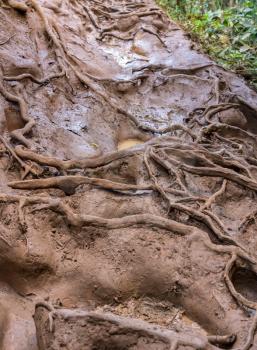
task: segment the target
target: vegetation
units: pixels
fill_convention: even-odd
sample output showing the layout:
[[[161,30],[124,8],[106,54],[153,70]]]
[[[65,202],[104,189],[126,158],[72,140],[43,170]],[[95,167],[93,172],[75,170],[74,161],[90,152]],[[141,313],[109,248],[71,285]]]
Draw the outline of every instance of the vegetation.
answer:
[[[172,18],[180,22],[183,27],[192,34],[193,38],[200,42],[204,50],[220,64],[227,68],[233,69],[247,78],[257,89],[257,0],[248,1],[244,0],[211,0],[207,1],[199,0],[156,0],[160,5],[164,7]]]

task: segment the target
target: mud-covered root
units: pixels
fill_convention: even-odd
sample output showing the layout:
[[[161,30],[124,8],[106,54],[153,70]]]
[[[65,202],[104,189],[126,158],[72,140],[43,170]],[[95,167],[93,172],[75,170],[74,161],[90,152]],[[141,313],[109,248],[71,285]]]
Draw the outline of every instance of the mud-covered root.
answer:
[[[256,222],[257,210],[255,210],[245,216],[241,221],[238,228],[241,233],[243,233],[251,222]]]
[[[215,214],[207,210],[195,209],[170,199],[165,190],[158,182],[157,178],[154,174],[150,164],[150,157],[170,173],[174,173],[176,177],[176,183],[180,186],[182,191],[188,196],[189,201],[191,201],[191,195],[188,190],[186,184],[183,183],[182,177],[180,175],[180,171],[191,168],[197,169],[206,169],[202,167],[191,167],[183,164],[183,163],[176,160],[175,159],[170,162],[156,154],[153,147],[149,147],[146,151],[144,157],[144,161],[150,178],[154,184],[156,189],[167,203],[168,207],[168,214],[172,210],[176,210],[184,213],[188,215],[194,219],[203,223],[215,234],[219,241],[241,247],[243,249],[244,249],[239,242],[238,242],[231,237],[229,235],[223,224]],[[210,198],[210,202],[206,201],[209,206],[216,197],[215,193],[213,197]],[[185,153],[190,154],[191,150],[185,150],[187,151],[182,151],[182,153],[187,152]],[[206,159],[204,159],[209,166],[210,162]],[[181,152],[177,150],[173,147],[174,152]],[[222,188],[222,193],[226,189]],[[211,175],[211,170],[209,175],[206,176]],[[198,174],[200,172],[195,172]]]
[[[21,119],[22,119],[25,124],[25,126],[19,129],[14,130],[11,132],[11,136],[18,141],[23,144],[28,148],[32,148],[32,142],[25,137],[24,135],[30,132],[35,125],[36,123],[34,119],[28,116],[28,110],[27,105],[24,99],[20,96],[13,95],[13,94],[8,91],[2,83],[3,77],[0,77],[0,94],[2,94],[5,99],[11,102],[15,103],[19,106]]]
[[[28,9],[28,7],[25,0],[9,0],[7,1],[9,6],[18,11],[22,13],[26,13]]]
[[[249,350],[252,346],[254,343],[254,339],[257,327],[257,312],[255,312],[255,315],[249,332],[248,337],[245,344],[242,348],[242,350]]]
[[[241,139],[252,140],[254,143],[256,140],[256,136],[250,132],[244,130],[236,126],[229,125],[224,123],[216,122],[214,122],[205,127],[202,127],[199,133],[197,140],[197,142],[201,143],[214,133],[220,134],[225,133],[226,134],[232,133],[234,134],[236,138]],[[229,136],[228,139],[229,141]]]
[[[211,196],[208,199],[205,203],[201,208],[201,212],[202,211],[211,207],[212,204],[215,203],[215,202],[218,197],[223,195],[225,191],[227,183],[227,180],[223,180],[223,182],[221,188]]]
[[[25,189],[32,190],[37,189],[58,188],[64,191],[66,195],[71,195],[75,193],[76,187],[84,184],[88,184],[110,190],[115,191],[133,191],[133,193],[145,191],[154,189],[152,185],[137,185],[122,183],[114,182],[106,179],[96,178],[91,178],[83,176],[61,176],[59,177],[21,181],[17,181],[9,183],[8,185],[13,188],[20,189]]]
[[[29,160],[25,161],[22,160],[17,154],[15,150],[4,138],[5,137],[0,136],[0,140],[3,144],[7,151],[10,153],[11,157],[17,161],[23,169],[23,171],[21,177],[23,179],[25,179],[28,174],[30,173],[36,176],[38,176],[42,174],[43,173],[43,169],[36,163]]]
[[[122,159],[142,152],[143,146],[136,147],[136,148],[107,153],[105,155],[99,156],[90,157],[83,159],[79,159],[63,160],[55,157],[49,156],[43,154],[39,154],[22,146],[15,147],[15,151],[18,156],[23,159],[30,160],[39,164],[54,167],[60,170],[64,170],[90,168],[94,168],[109,164],[114,161]]]
[[[40,79],[29,73],[25,73],[15,76],[5,76],[4,75],[3,80],[8,81],[20,81],[24,79],[30,79],[34,82],[38,84],[43,85],[47,83],[53,79],[59,78],[64,76],[65,75],[65,71],[63,69],[58,73],[52,73],[45,77]]]
[[[130,215],[119,218],[112,218],[110,219],[96,216],[81,214],[74,211],[70,208],[70,206],[64,203],[58,198],[54,198],[47,196],[29,196],[11,195],[0,193],[0,203],[22,203],[22,207],[34,205],[38,205],[33,211],[35,212],[44,209],[49,209],[61,215],[66,219],[67,223],[75,227],[82,227],[86,226],[101,227],[107,229],[113,229],[130,227],[134,225],[145,225],[162,229],[181,235],[188,235],[199,231],[198,229],[192,226],[182,224],[173,220],[167,219],[161,216],[150,214],[140,214]]]
[[[40,350],[50,349],[53,342],[61,348],[60,342],[63,341],[61,334],[68,333],[74,346],[73,350],[82,349],[84,342],[80,343],[80,340],[92,345],[97,343],[103,341],[107,344],[111,344],[116,341],[111,335],[116,334],[115,339],[119,335],[128,335],[133,337],[135,345],[135,349],[140,349],[140,345],[137,340],[142,337],[146,338],[149,345],[153,342],[158,350],[176,350],[181,346],[190,347],[188,348],[201,350],[213,348],[208,346],[208,337],[195,333],[191,333],[177,332],[137,319],[120,316],[115,314],[96,311],[87,311],[80,309],[57,309],[54,311],[49,308],[47,304],[39,303],[36,307],[34,319],[36,325],[38,342]],[[54,328],[50,328],[50,322],[54,322]],[[99,327],[101,330],[100,334],[105,334],[105,337],[99,336]],[[97,333],[92,331],[94,328],[98,329]],[[84,334],[83,341],[80,333]],[[226,340],[230,337],[222,337]],[[54,329],[54,334],[50,331]],[[49,318],[49,313],[52,316]],[[111,327],[112,332],[109,331]]]
[[[232,346],[234,342],[235,342],[237,338],[236,334],[230,334],[232,335],[218,336],[208,336],[208,339],[209,343],[218,346]]]
[[[37,308],[44,308],[50,313],[48,313],[49,331],[51,334],[54,330],[54,322],[55,308],[49,303],[43,300],[42,301],[38,301],[35,306],[35,310],[37,310]]]

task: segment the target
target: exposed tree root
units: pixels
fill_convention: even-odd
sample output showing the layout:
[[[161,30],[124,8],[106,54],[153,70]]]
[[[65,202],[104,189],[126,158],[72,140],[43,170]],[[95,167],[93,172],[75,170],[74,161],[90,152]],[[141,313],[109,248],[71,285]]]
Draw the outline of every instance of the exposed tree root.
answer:
[[[35,120],[32,118],[28,116],[28,113],[26,104],[23,98],[18,96],[16,96],[8,92],[0,80],[0,92],[3,96],[5,98],[9,101],[12,102],[17,103],[20,109],[20,113],[22,120],[26,123],[24,127],[20,129],[15,130],[11,132],[11,136],[16,139],[23,144],[28,148],[32,148],[32,144],[31,141],[30,141],[24,137],[24,135],[31,131],[35,124]]]
[[[97,24],[96,20],[91,12],[86,5],[82,5],[84,10],[85,10],[91,22],[95,28],[100,29],[99,25]]]
[[[256,136],[255,135],[240,128],[226,124],[222,123],[212,123],[209,125],[201,129],[197,140],[199,141],[197,142],[202,142],[203,138],[215,132],[216,133],[230,131],[232,131],[240,137],[253,140],[254,142],[256,138]]]
[[[110,36],[115,38],[119,40],[127,41],[131,41],[134,40],[134,36],[124,37],[121,36],[117,34],[110,32],[106,32],[102,34],[99,39],[101,40],[105,38],[106,36]]]
[[[88,215],[79,215],[71,211],[71,209],[66,205],[56,200],[50,201],[42,208],[48,208],[65,216],[67,222],[73,226],[80,227],[89,226],[106,228],[107,229],[113,229],[130,227],[133,225],[146,225],[153,226],[183,235],[188,234],[193,228],[165,218],[149,214],[139,214],[127,216],[120,218],[115,218],[109,219]]]
[[[162,128],[156,128],[146,125],[141,125],[141,129],[145,129],[143,130],[154,132],[152,133],[165,134],[171,132],[179,131],[180,130],[190,135],[193,140],[197,139],[196,138],[196,135],[189,129],[183,125],[179,124],[173,124],[169,126]]]
[[[6,39],[1,42],[0,41],[0,46],[4,45],[10,41],[15,35],[16,34],[13,34]]]
[[[144,152],[145,147],[149,144],[160,144],[167,141],[173,141],[180,142],[179,138],[167,136],[160,137],[154,138],[145,143],[146,144],[138,145],[130,149],[107,153],[105,155],[101,156],[94,157],[82,159],[62,160],[58,158],[44,155],[38,154],[31,150],[27,149],[22,146],[15,146],[15,152],[20,158],[30,160],[42,165],[51,166],[61,170],[78,169],[95,168],[106,165],[112,162]]]
[[[179,203],[171,201],[167,195],[165,191],[159,184],[150,167],[149,162],[146,155],[144,159],[149,173],[150,178],[152,179],[156,188],[160,193],[164,199],[168,203],[169,213],[171,209],[180,211],[185,213],[191,217],[205,224],[215,235],[220,241],[238,246],[242,246],[228,235],[224,227],[220,222],[214,215],[208,215],[209,213],[207,211],[207,215],[199,210],[194,209]],[[166,169],[171,170],[165,163],[152,152],[150,154],[159,164],[163,165]]]
[[[207,79],[192,75],[179,73],[177,74],[167,75],[163,75],[161,72],[160,74],[164,81],[166,81],[179,78],[184,78],[186,79],[195,81],[199,82],[199,81],[207,83],[206,82],[211,82]]]
[[[202,208],[202,212],[188,207],[178,202],[174,203],[169,200],[165,194],[164,198],[169,201],[169,211],[170,209],[181,211],[202,222],[210,228],[221,241],[228,242],[232,244],[239,245],[233,239],[229,237],[223,225],[215,215],[210,212],[204,212],[212,203],[218,195],[219,195],[224,191],[225,187],[223,185],[222,189],[215,194],[210,199]],[[99,185],[99,181],[105,181],[104,185],[106,189],[106,180],[100,179],[92,179],[81,177],[59,177],[59,178],[40,180],[35,180],[24,182],[18,182],[10,184],[10,187],[28,189],[56,187],[64,189],[65,193],[70,194],[74,193],[75,188],[80,184],[85,183],[93,183]],[[207,165],[213,165],[216,167],[193,167],[180,162],[176,162],[180,169],[200,175],[223,177],[224,178],[235,182],[255,190],[257,189],[257,184],[254,180],[243,175],[240,175],[229,169],[217,166],[206,158],[198,155],[198,158],[207,163]],[[63,168],[73,166],[82,165],[80,161],[78,165],[71,161],[62,161],[34,154],[33,152],[24,150],[19,146],[19,150],[26,155],[37,161],[40,160],[46,164]],[[151,156],[160,164],[170,171],[172,171],[171,165],[165,160],[160,158],[153,152],[151,152]],[[139,189],[138,187],[127,187],[131,185],[122,185],[122,188],[115,185],[108,182],[108,189],[116,187],[116,190],[124,190]],[[121,156],[128,156],[127,152],[106,157],[108,161],[112,161]],[[177,171],[175,171],[176,177],[179,185],[186,194],[187,190],[180,178]],[[98,159],[85,160],[86,162],[90,161],[98,165],[103,165],[106,158],[104,160],[101,156],[100,164]],[[176,148],[176,153],[180,155],[185,153],[190,154],[191,151],[183,151]],[[164,196],[164,190],[155,182],[155,186]],[[208,154],[217,161],[222,159],[212,154]],[[150,189],[149,187],[140,187],[140,190]],[[85,167],[85,161],[83,161],[83,167]]]
[[[254,340],[255,334],[257,327],[257,310],[253,320],[252,325],[249,332],[248,337],[246,342],[242,348],[242,350],[249,350],[252,346],[254,344]]]
[[[243,219],[239,225],[239,230],[242,232],[244,232],[247,227],[251,222],[251,221],[255,221],[255,218],[257,214],[257,210],[254,210],[254,211],[246,215],[244,219]]]
[[[26,176],[30,173],[36,176],[42,175],[43,169],[40,168],[40,166],[34,163],[30,162],[29,164],[25,162],[18,156],[17,155],[15,151],[1,135],[0,138],[1,141],[14,159],[21,165],[24,170],[22,175],[22,179],[26,178]]]
[[[15,147],[15,150],[17,155],[24,159],[28,159],[36,162],[42,165],[52,166],[62,170],[94,168],[108,164],[114,161],[140,153],[142,153],[142,149],[145,147],[137,147],[133,149],[128,149],[120,151],[105,154],[105,155],[98,157],[87,158],[79,160],[62,160],[58,158],[38,154],[21,146]]]
[[[30,190],[37,189],[58,188],[62,190],[67,194],[70,195],[75,193],[75,190],[79,185],[88,184],[101,187],[105,189],[116,191],[139,191],[150,190],[154,189],[152,185],[137,185],[122,183],[113,182],[109,180],[97,178],[91,178],[83,176],[61,176],[52,178],[21,181],[12,182],[8,184],[10,187],[18,189],[28,189]]]
[[[200,70],[208,67],[213,66],[213,63],[207,63],[205,64],[188,66],[184,67],[180,67],[168,66],[164,64],[155,64],[145,65],[135,69],[133,69],[133,72],[141,71],[146,69],[154,71],[159,70],[168,70],[172,72],[188,73],[190,72],[192,73],[198,70]]]
[[[217,198],[218,197],[224,194],[226,188],[227,182],[227,180],[223,180],[223,182],[221,188],[208,199],[205,204],[201,207],[201,211],[202,211],[209,208],[215,201]]]
[[[60,199],[48,197],[32,196],[28,197],[16,195],[12,195],[0,194],[0,202],[13,203],[23,201],[21,206],[39,204],[44,206],[35,210],[50,209],[62,215],[64,215],[67,221],[70,225],[78,227],[89,226],[101,227],[109,229],[122,228],[129,227],[133,225],[144,225],[155,226],[165,230],[183,235],[187,235],[196,231],[197,229],[192,226],[185,225],[169,219],[149,214],[140,214],[127,216],[120,218],[116,218],[108,219],[90,215],[81,215],[74,213],[68,205],[64,203],[62,203]]]
[[[51,334],[54,330],[54,316],[56,312],[55,308],[50,304],[48,302],[42,301],[40,301],[36,303],[35,308],[36,309],[40,307],[42,307],[48,310],[49,312],[48,316],[49,326],[49,330]]]
[[[189,346],[199,350],[201,349],[205,349],[208,343],[208,339],[205,337],[199,337],[192,335],[180,334],[176,332],[136,319],[124,317],[109,313],[105,313],[96,311],[74,310],[62,309],[58,309],[54,311],[50,311],[51,319],[61,318],[67,321],[69,319],[87,319],[102,322],[102,321],[109,322],[118,326],[119,328],[132,331],[141,333],[141,334],[159,339],[163,341],[168,344],[171,350],[176,350],[180,346]],[[49,312],[48,307],[43,304],[38,303],[35,308],[42,307],[46,307]]]
[[[158,33],[155,32],[148,28],[144,27],[142,27],[141,30],[152,35],[156,36],[158,39],[167,50],[167,46],[166,44],[163,40]]]
[[[175,149],[171,146],[172,151],[175,156],[181,158],[181,161],[174,158],[169,155],[168,161],[164,159],[159,158],[163,165],[168,169],[169,169],[173,166],[169,163],[175,164],[179,168],[187,172],[203,176],[220,177],[246,187],[247,188],[256,191],[257,189],[257,182],[251,177],[239,174],[233,170],[228,168],[227,166],[236,165],[241,168],[244,166],[234,161],[227,161],[220,157],[215,157],[213,153],[207,152],[209,153],[204,152],[204,155],[208,155],[210,159],[206,157],[201,156],[202,150],[200,149],[197,154],[197,150],[183,150]],[[193,159],[196,163],[200,164],[200,166],[187,165],[184,161],[189,155],[192,157],[190,163]],[[220,162],[223,166],[216,164],[216,163]]]
[[[0,194],[0,202],[13,203],[23,201],[21,206],[39,204],[44,205],[35,210],[50,209],[62,215],[64,215],[67,221],[70,225],[79,227],[88,226],[102,227],[109,229],[124,228],[133,225],[139,225],[143,224],[157,227],[176,233],[183,235],[187,235],[197,233],[203,236],[207,236],[204,232],[193,226],[183,224],[176,221],[149,214],[140,214],[127,216],[120,218],[116,218],[108,219],[90,215],[80,215],[73,212],[70,207],[59,199],[55,198],[34,196],[28,197],[13,195]],[[230,244],[237,246],[237,245],[232,238],[226,237],[227,240],[230,240]],[[238,249],[242,250],[241,256],[245,258],[246,254],[239,246]],[[230,247],[222,247],[226,252],[231,250],[225,250]]]
[[[155,9],[155,10],[140,12],[134,12],[134,11],[128,14],[121,14],[117,15],[111,14],[101,10],[101,13],[106,16],[114,20],[115,19],[119,19],[126,18],[134,16],[143,17],[155,15],[159,15],[158,16],[162,15],[162,14],[159,9]]]
[[[203,114],[203,116],[208,123],[211,123],[211,117],[219,112],[229,109],[233,107],[239,107],[240,105],[232,103],[221,103],[221,104],[209,106],[205,111]]]
[[[247,177],[243,175],[238,174],[235,172],[229,169],[223,168],[218,166],[214,168],[208,167],[198,167],[190,166],[183,164],[181,164],[181,169],[194,174],[205,176],[218,177],[222,177],[233,182],[234,182],[247,188],[256,191],[257,189],[257,182],[252,179]]]
[[[65,71],[63,70],[59,73],[57,73],[49,74],[47,77],[39,79],[32,75],[33,74],[26,73],[16,76],[3,76],[3,80],[8,81],[17,81],[25,79],[30,79],[34,82],[38,84],[45,84],[51,80],[54,79],[62,77],[65,75]]]
[[[223,120],[219,112],[246,106],[253,108],[241,97],[233,98],[228,86],[222,87],[221,75],[212,62],[178,67],[152,60],[147,64],[125,67],[129,74],[127,79],[108,79],[94,69],[93,65],[77,55],[66,40],[69,30],[76,39],[76,30],[68,26],[63,28],[61,22],[56,20],[58,11],[74,10],[83,21],[78,27],[94,33],[101,40],[108,36],[124,41],[133,40],[140,30],[155,36],[168,51],[165,40],[166,24],[159,9],[146,7],[143,3],[121,1],[108,6],[97,0],[87,1],[74,0],[47,6],[55,12],[52,17],[41,5],[41,1],[29,0],[22,2],[7,0],[9,6],[25,14],[31,6],[42,22],[42,27],[59,67],[59,72],[50,74],[43,72],[40,79],[29,73],[0,77],[0,92],[6,100],[18,105],[24,127],[13,131],[10,136],[21,145],[13,147],[0,135],[0,139],[5,148],[24,170],[22,180],[30,173],[37,178],[44,172],[42,166],[54,167],[64,173],[69,170],[75,175],[9,182],[9,187],[16,189],[29,190],[55,188],[61,189],[68,195],[74,194],[78,186],[85,184],[129,194],[142,194],[146,191],[154,192],[151,200],[156,198],[156,192],[163,205],[159,211],[168,210],[164,216],[147,213],[108,218],[80,213],[78,209],[77,196],[70,198],[57,198],[41,195],[16,195],[0,194],[0,202],[17,204],[19,228],[25,238],[29,227],[25,208],[30,205],[30,215],[41,210],[50,210],[62,216],[67,225],[77,228],[76,232],[87,226],[107,230],[112,230],[144,225],[154,228],[156,232],[172,235],[180,235],[188,242],[196,240],[204,244],[205,248],[224,256],[224,263],[220,271],[224,271],[224,281],[228,293],[233,297],[240,307],[257,311],[257,305],[236,290],[232,276],[236,268],[246,266],[255,272],[257,263],[245,247],[240,244],[234,236],[230,236],[225,224],[213,208],[221,195],[224,200],[231,195],[229,181],[246,189],[257,192],[256,172],[257,168],[256,147],[256,135],[239,127],[219,122]],[[50,80],[66,76],[71,88],[73,81],[84,84],[117,113],[124,115],[139,129],[158,135],[173,133],[173,137],[168,135],[154,138],[140,146],[91,158],[64,160],[43,154],[37,154],[31,141],[25,137],[35,126],[35,120],[29,116],[27,104],[20,94],[14,95],[5,81],[19,81],[28,79],[37,84],[47,84]],[[192,110],[193,119],[187,124],[172,124],[165,127],[155,127],[139,121],[138,117],[124,107],[127,97],[126,92],[131,92],[133,87],[141,86],[140,94],[148,83],[153,88],[179,78],[210,86],[211,94],[205,106]],[[210,343],[222,347],[232,347],[237,335],[232,335],[194,337],[160,328],[141,321],[98,312],[57,310],[45,301],[37,303],[36,308],[43,307],[49,311],[49,320],[50,332],[54,330],[55,317],[73,318],[82,317],[99,321],[106,321],[130,330],[161,339],[170,346],[170,350],[178,350],[179,346],[205,349]],[[79,169],[98,168],[119,160],[123,171],[129,166],[123,159],[138,155],[145,160],[140,172],[143,178],[143,185],[121,183],[101,178],[76,175]],[[254,338],[257,326],[257,314],[256,312],[246,340],[239,350],[249,350],[254,342]],[[256,209],[242,219],[239,229],[243,232],[257,215]],[[216,192],[212,177],[222,185]],[[152,16],[151,25],[146,20],[142,22],[139,18]],[[4,244],[11,248],[11,244],[0,236]],[[196,187],[203,183],[202,189],[197,192]],[[93,56],[92,51],[88,50],[88,57]],[[102,169],[96,169],[96,177]],[[130,198],[132,204],[138,198]],[[5,45],[11,37],[0,44]],[[248,197],[256,195],[251,191]],[[109,43],[105,41],[101,48]],[[197,76],[193,74],[201,70]],[[33,10],[28,13],[33,16]]]

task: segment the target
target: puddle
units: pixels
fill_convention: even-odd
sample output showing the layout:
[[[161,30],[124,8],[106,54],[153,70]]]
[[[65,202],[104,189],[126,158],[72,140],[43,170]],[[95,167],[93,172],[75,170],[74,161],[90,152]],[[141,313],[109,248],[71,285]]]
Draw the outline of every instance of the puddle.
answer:
[[[252,301],[257,302],[257,275],[253,272],[250,270],[243,268],[237,268],[233,274],[232,277],[232,281],[234,285],[236,290],[247,299]]]
[[[143,144],[144,142],[144,141],[134,138],[130,138],[132,139],[127,139],[122,141],[118,143],[118,150],[122,150],[127,149],[139,144]]]
[[[131,43],[124,43],[121,49],[119,46],[106,46],[102,47],[102,50],[106,53],[112,56],[114,59],[121,67],[126,68],[126,65],[130,62],[135,58],[132,52],[130,52],[131,50]]]

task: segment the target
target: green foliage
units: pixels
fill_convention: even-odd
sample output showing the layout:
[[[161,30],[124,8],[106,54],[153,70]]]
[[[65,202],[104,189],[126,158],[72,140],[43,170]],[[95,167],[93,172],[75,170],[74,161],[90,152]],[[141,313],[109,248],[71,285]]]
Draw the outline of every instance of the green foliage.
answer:
[[[172,18],[180,22],[182,26],[192,34],[193,38],[197,40],[201,43],[204,50],[220,64],[227,68],[233,69],[250,80],[255,87],[257,87],[257,0],[236,0],[232,1],[212,0],[208,1],[198,0],[156,0],[160,5],[164,7]]]

